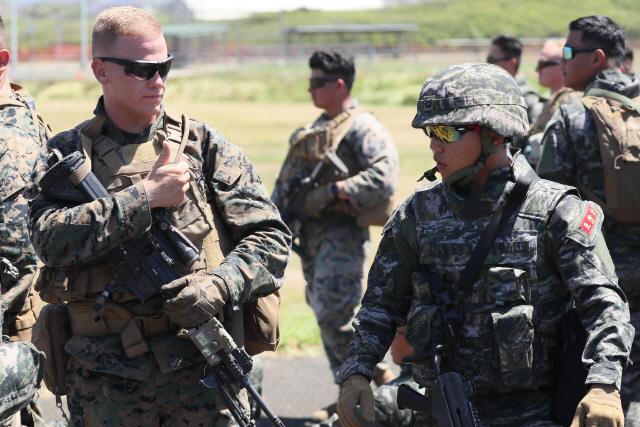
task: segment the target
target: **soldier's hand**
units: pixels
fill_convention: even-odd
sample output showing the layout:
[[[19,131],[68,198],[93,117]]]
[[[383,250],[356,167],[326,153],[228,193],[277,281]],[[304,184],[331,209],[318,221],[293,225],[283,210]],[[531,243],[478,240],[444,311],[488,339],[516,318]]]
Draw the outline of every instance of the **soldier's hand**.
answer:
[[[187,163],[183,160],[176,163],[171,163],[174,153],[169,143],[164,140],[162,151],[152,170],[146,178],[142,181],[148,202],[151,208],[162,207],[170,207],[178,205],[184,202],[186,193],[189,188],[189,169]]]
[[[363,427],[373,425],[375,419],[374,410],[374,399],[373,392],[368,379],[361,375],[352,375],[342,383],[337,403],[337,411],[339,416],[340,422],[343,427]]]
[[[304,199],[304,204],[303,208],[305,213],[310,216],[317,216],[323,208],[324,208],[335,198],[330,189],[330,185],[321,185],[313,189],[308,192]]]
[[[614,385],[594,384],[590,389],[578,405],[572,422],[570,427],[624,427],[624,415],[622,409],[619,391]]]
[[[226,286],[217,276],[207,275],[198,276],[189,275],[162,286],[161,291],[165,299],[164,304],[164,313],[174,322],[185,328],[192,328],[208,321],[222,311],[227,298]]]

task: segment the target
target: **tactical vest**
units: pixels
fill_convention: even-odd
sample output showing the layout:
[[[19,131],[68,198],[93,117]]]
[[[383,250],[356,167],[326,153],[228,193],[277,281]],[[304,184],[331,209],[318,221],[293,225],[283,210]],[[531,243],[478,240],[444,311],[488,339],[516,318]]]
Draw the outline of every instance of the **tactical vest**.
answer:
[[[201,259],[192,266],[190,271],[180,273],[210,273],[224,258],[224,254],[231,250],[231,240],[218,213],[213,211],[207,200],[206,180],[202,178],[202,162],[189,141],[189,119],[166,113],[164,126],[143,143],[121,145],[101,133],[105,117],[98,116],[82,124],[78,128],[84,154],[91,163],[91,169],[109,192],[113,193],[140,182],[152,169],[162,149],[164,139],[174,146],[172,152],[182,153],[190,169],[190,185],[186,195],[187,201],[181,205],[167,210],[171,222],[190,239],[200,251]],[[179,328],[162,313],[157,304],[142,304],[125,288],[114,283],[114,269],[127,268],[126,265],[116,266],[104,260],[96,264],[81,268],[47,269],[49,277],[42,280],[47,284],[43,294],[52,303],[63,301],[67,302],[71,328],[74,336],[96,337],[120,333],[126,354],[131,358],[149,351],[144,338],[174,332]],[[95,308],[96,298],[108,287],[113,289],[111,295],[102,308],[101,315],[97,316]]]
[[[289,138],[289,150],[279,174],[277,181],[284,185],[293,186],[298,185],[301,180],[310,176],[317,164],[325,158],[327,152],[331,151],[335,152],[341,142],[350,130],[355,119],[362,111],[357,108],[351,108],[342,112],[331,120],[319,126],[309,126],[296,129]],[[366,227],[373,225],[384,225],[395,206],[392,197],[362,212],[353,212],[359,226]],[[318,185],[327,184],[345,178],[339,178],[336,174],[328,173],[318,177]],[[301,200],[283,200],[284,210],[296,211],[297,207],[290,205]],[[345,201],[338,201],[342,206],[337,207],[336,211],[347,212],[354,210]],[[293,189],[285,191],[286,195],[294,193]]]
[[[563,196],[574,190],[556,183],[536,181],[530,188],[526,199],[515,218],[515,223],[499,233],[470,292],[465,292],[454,288],[491,216],[471,219],[457,217],[446,205],[443,183],[429,190],[415,192],[415,207],[417,251],[421,269],[412,274],[412,289],[413,299],[408,318],[406,338],[418,354],[430,355],[437,344],[444,344],[449,350],[444,359],[446,369],[459,372],[466,381],[472,381],[479,394],[504,393],[514,389],[533,390],[549,384],[552,364],[550,355],[558,343],[552,319],[542,319],[534,310],[543,295],[547,298],[555,293],[558,298],[557,316],[566,310],[568,297],[557,276],[549,268],[547,261],[543,258],[544,236],[550,214]],[[435,378],[435,370],[430,356],[414,365],[414,377],[423,387]],[[443,284],[428,279],[427,275],[437,275]],[[452,326],[453,336],[448,332],[447,323]],[[544,273],[544,277],[538,277],[539,272]]]

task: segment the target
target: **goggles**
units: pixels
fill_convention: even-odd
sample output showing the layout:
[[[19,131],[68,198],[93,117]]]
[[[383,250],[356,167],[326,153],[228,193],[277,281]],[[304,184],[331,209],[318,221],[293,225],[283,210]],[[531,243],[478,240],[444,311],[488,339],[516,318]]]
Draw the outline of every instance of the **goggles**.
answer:
[[[425,134],[430,138],[434,138],[444,143],[452,143],[461,140],[464,134],[471,131],[478,131],[482,128],[478,125],[458,126],[438,125],[433,126],[426,126],[422,128]]]
[[[321,77],[313,77],[309,78],[309,89],[316,89],[320,88],[324,86],[328,83],[330,82],[334,82],[338,80],[338,77],[330,76],[323,76]]]
[[[128,59],[108,57],[98,57],[95,58],[106,62],[110,62],[124,66],[124,73],[139,80],[148,80],[154,77],[157,72],[161,78],[165,78],[170,70],[174,56],[170,53],[167,59],[160,61],[128,60]]]
[[[538,72],[545,68],[560,65],[560,61],[553,60],[549,60],[543,61],[545,60],[541,60],[537,62],[536,69],[534,70]]]
[[[569,45],[565,45],[563,48],[562,52],[562,56],[565,61],[568,61],[573,59],[576,55],[576,54],[583,53],[593,52],[598,49],[596,48],[575,48]]]

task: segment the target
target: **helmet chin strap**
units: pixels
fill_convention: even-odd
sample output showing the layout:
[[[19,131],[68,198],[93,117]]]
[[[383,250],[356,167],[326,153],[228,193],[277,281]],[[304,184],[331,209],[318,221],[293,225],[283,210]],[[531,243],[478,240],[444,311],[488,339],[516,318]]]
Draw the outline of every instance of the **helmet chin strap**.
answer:
[[[443,179],[443,182],[449,185],[457,184],[455,185],[465,186],[469,185],[473,179],[483,167],[488,157],[499,150],[500,148],[492,143],[491,136],[491,130],[482,127],[480,131],[480,136],[482,147],[482,153],[473,164],[458,171]],[[436,180],[435,173],[438,169],[435,167],[425,172],[421,179],[426,178],[430,181]]]

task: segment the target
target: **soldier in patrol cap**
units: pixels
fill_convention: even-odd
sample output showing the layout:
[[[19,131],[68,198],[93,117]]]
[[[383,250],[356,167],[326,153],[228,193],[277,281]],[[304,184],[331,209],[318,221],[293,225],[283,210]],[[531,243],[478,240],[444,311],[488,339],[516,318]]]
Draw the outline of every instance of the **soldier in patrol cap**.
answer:
[[[93,73],[103,91],[91,119],[50,139],[34,167],[38,179],[46,174],[53,149],[63,156],[80,151],[110,196],[84,203],[62,199],[62,195],[46,193],[38,186],[30,187],[30,228],[33,245],[45,265],[39,291],[46,301],[67,306],[72,337],[62,344],[69,358],[66,368],[67,398],[72,425],[182,425],[227,426],[234,424],[218,391],[201,386],[204,358],[179,329],[195,327],[218,315],[234,319],[246,302],[274,293],[281,285],[291,241],[290,234],[268,196],[255,169],[239,147],[226,140],[216,129],[182,114],[166,112],[162,103],[173,58],[169,52],[158,20],[146,11],[132,7],[107,8],[98,15],[93,29]],[[200,260],[180,271],[181,278],[163,286],[163,293],[141,301],[123,284],[137,269],[123,261],[117,247],[143,235],[155,220],[154,209],[161,209],[173,226],[186,235],[200,251]],[[233,389],[231,398],[240,399],[243,412],[248,413],[246,393]],[[233,324],[230,331],[239,346],[243,344],[239,322]]]
[[[34,288],[39,269],[38,259],[30,242],[27,227],[28,219],[27,215],[28,207],[23,191],[30,181],[30,174],[39,151],[50,135],[50,129],[36,110],[35,102],[27,90],[10,80],[9,71],[11,59],[11,52],[7,47],[4,24],[0,16],[0,256],[9,260],[18,270],[17,280],[2,283],[0,291],[12,303],[6,307],[5,320],[2,331],[12,341],[30,341],[33,326],[43,304]],[[42,424],[40,409],[33,403],[20,412],[22,425]]]
[[[580,200],[574,188],[538,179],[522,155],[505,147],[511,138],[527,134],[528,126],[525,103],[513,78],[501,68],[487,64],[463,64],[449,67],[426,80],[419,95],[417,113],[412,124],[430,136],[430,148],[443,182],[418,190],[396,210],[384,228],[383,237],[369,275],[368,287],[356,320],[356,329],[342,375],[338,411],[343,426],[359,426],[374,419],[370,381],[373,367],[384,355],[399,324],[407,323],[407,339],[419,357],[413,358],[413,377],[424,387],[434,380],[438,367],[433,355],[441,344],[444,348],[440,369],[459,373],[474,394],[470,397],[484,426],[560,426],[551,418],[551,375],[556,363],[552,356],[560,345],[556,324],[574,302],[588,336],[583,355],[589,389],[576,410],[573,425],[622,426],[623,420],[619,394],[620,380],[629,355],[633,333],[625,297],[618,286],[612,262],[600,230],[604,215],[596,204]],[[462,274],[487,227],[497,230],[476,263],[477,273]],[[418,412],[415,425],[432,426],[430,417]],[[496,227],[490,226],[494,217],[501,218]],[[434,169],[426,175],[434,179]]]

